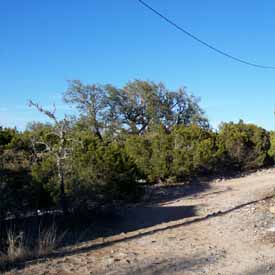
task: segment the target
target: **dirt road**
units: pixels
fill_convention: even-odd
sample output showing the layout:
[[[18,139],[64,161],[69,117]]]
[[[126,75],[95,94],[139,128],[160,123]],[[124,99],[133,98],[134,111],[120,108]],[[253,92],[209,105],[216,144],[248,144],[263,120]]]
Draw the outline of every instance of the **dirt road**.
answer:
[[[274,199],[262,199],[273,194],[275,189],[275,169],[270,169],[239,178],[224,180],[216,180],[203,187],[198,193],[192,190],[183,191],[182,186],[167,188],[161,188],[155,191],[150,198],[155,204],[136,205],[128,208],[121,214],[121,218],[117,223],[109,222],[113,233],[75,247],[70,247],[66,251],[39,263],[31,263],[21,270],[12,270],[9,274],[57,274],[61,275],[70,274],[132,274],[220,274],[224,275],[253,274],[275,274],[275,244],[274,237],[275,215],[268,210],[275,203]]]

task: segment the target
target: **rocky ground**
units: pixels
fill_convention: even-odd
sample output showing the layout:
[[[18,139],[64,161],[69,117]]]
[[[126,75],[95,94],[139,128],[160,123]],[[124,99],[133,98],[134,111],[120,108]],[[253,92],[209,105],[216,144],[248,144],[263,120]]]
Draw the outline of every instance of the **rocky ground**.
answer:
[[[180,185],[166,188],[157,188],[150,193],[147,198],[151,203],[145,203],[132,206],[120,211],[119,219],[109,221],[109,235],[103,230],[102,237],[64,249],[45,259],[28,263],[23,267],[6,272],[6,274],[56,274],[60,275],[79,274],[113,274],[209,274],[213,275],[264,274],[275,274],[275,200],[271,197],[275,192],[275,169],[269,169],[234,179],[214,180],[209,183],[200,185],[197,190],[187,189]]]

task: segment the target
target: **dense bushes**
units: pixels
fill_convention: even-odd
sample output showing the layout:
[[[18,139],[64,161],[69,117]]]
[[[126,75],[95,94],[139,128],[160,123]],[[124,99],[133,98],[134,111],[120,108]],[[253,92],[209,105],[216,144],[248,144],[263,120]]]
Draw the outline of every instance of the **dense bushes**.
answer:
[[[275,163],[275,131],[271,131],[270,134],[270,147],[268,153],[269,157],[270,157],[272,162]]]
[[[78,81],[72,81],[65,95],[65,101],[75,106],[79,111],[79,117],[70,119],[66,117],[60,120],[56,118],[55,113],[44,109],[31,101],[31,105],[51,119],[52,124],[33,123],[29,125],[25,131],[21,133],[14,129],[0,129],[0,218],[13,215],[24,214],[38,209],[61,208],[65,211],[75,211],[91,209],[99,205],[122,201],[137,199],[142,192],[141,188],[143,184],[149,183],[181,181],[201,175],[221,173],[234,170],[241,171],[260,168],[275,162],[275,132],[269,133],[263,129],[252,124],[238,123],[224,123],[217,132],[210,129],[196,98],[185,93],[183,89],[176,91],[169,91],[164,85],[143,81],[132,81],[121,89],[108,85],[84,85]]]
[[[134,160],[136,164],[139,169],[140,174],[146,181],[151,182],[163,181],[171,176],[171,164],[172,148],[171,135],[164,130],[163,128],[159,127],[153,131],[149,132],[142,136],[131,136],[127,138],[126,143],[126,150],[130,157]]]
[[[178,179],[182,179],[186,177],[203,173],[209,173],[215,169],[215,165],[218,160],[218,153],[216,143],[216,134],[208,129],[203,129],[195,125],[188,127],[179,127],[174,130],[172,134],[173,136],[173,171],[177,178]]]
[[[9,213],[13,213],[16,215],[34,208],[35,195],[32,186],[32,179],[30,175],[30,154],[28,150],[28,144],[25,143],[24,136],[14,129],[6,129],[0,128],[0,219]]]
[[[222,161],[223,166],[227,168],[235,168],[241,170],[246,170],[260,168],[270,163],[270,159],[268,153],[270,146],[270,140],[269,133],[265,130],[252,124],[244,124],[241,120],[238,124],[230,123],[226,123],[222,125],[219,134],[219,149],[222,153],[223,156]]]
[[[160,127],[143,135],[136,135],[124,136],[118,140],[102,140],[89,131],[76,132],[75,137],[78,142],[74,144],[73,152],[66,161],[65,174],[65,189],[71,209],[92,208],[97,204],[120,200],[137,198],[139,193],[139,180],[143,179],[149,183],[172,181],[178,181],[201,174],[219,172],[224,169],[235,169],[240,170],[260,168],[267,164],[272,154],[272,146],[269,150],[269,135],[263,130],[253,125],[225,123],[218,134],[195,125],[187,126],[175,126],[171,132],[167,132],[164,128]],[[54,157],[50,154],[46,154],[35,160],[30,167],[30,156],[22,151],[15,152],[5,148],[1,155],[2,161],[1,178],[1,213],[15,213],[32,209],[40,209],[52,207],[58,207],[60,191],[58,184],[58,173]]]
[[[272,162],[270,155],[274,156],[274,148],[270,146],[270,142],[269,133],[261,128],[251,124],[244,124],[242,121],[236,124],[232,123],[223,123],[218,133],[208,129],[202,128],[197,125],[185,126],[175,126],[172,131],[168,133],[161,128],[142,136],[130,136],[126,142],[126,148],[127,152],[134,160],[144,178],[149,182],[181,180],[198,175],[212,173],[223,173],[227,171],[242,171],[260,168],[271,164]]]
[[[209,172],[213,170],[217,161],[216,134],[211,131],[212,130],[202,128],[196,125],[189,126],[178,126],[168,133],[160,128],[152,133],[148,133],[143,136],[139,136],[129,137],[126,142],[126,148],[128,153],[134,160],[140,170],[140,172],[148,182],[167,181],[165,180],[174,181],[181,180],[191,176],[194,176],[204,172]]]
[[[138,183],[138,171],[136,165],[126,152],[123,144],[116,141],[110,142],[100,140],[98,137],[88,131],[81,133],[81,146],[76,145],[72,155],[71,170],[67,178],[67,191],[74,208],[91,208],[97,203],[105,203],[122,200],[132,200],[138,197],[139,188]]]

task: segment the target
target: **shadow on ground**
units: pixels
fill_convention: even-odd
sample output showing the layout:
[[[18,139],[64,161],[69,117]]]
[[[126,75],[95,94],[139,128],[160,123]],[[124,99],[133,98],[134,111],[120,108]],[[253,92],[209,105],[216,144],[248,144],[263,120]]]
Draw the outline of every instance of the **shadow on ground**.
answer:
[[[179,199],[191,197],[202,197],[223,192],[230,191],[227,189],[221,189],[209,190],[211,186],[208,181],[201,180],[191,184],[179,184],[170,186],[160,185],[156,185],[148,188],[145,200],[137,204],[114,208],[101,215],[94,217],[79,217],[79,220],[67,220],[61,216],[55,218],[55,223],[59,226],[61,231],[70,228],[65,241],[57,252],[47,255],[47,259],[64,257],[80,253],[84,253],[103,248],[119,242],[125,242],[145,236],[155,234],[155,233],[180,227],[193,223],[202,221],[216,216],[225,215],[230,212],[255,202],[250,202],[219,213],[214,213],[205,217],[196,217],[198,205],[194,206],[174,206],[164,205],[168,202]],[[77,247],[80,243],[94,240],[101,237],[103,241],[88,244],[83,247]],[[19,263],[16,267],[20,269],[25,266],[36,262],[37,261],[30,262],[26,262]],[[30,217],[26,225],[40,224],[39,221],[34,222]],[[62,247],[70,245],[77,245],[70,249],[63,249]],[[159,270],[156,274],[165,274],[165,266],[163,270]],[[173,221],[180,221],[176,224],[164,224]],[[266,274],[256,271],[252,273],[247,274]],[[193,217],[190,221],[182,219]],[[40,258],[39,262],[45,261],[46,259]],[[103,240],[108,237],[107,241]]]
[[[141,232],[136,231],[133,234],[123,235],[116,239],[110,239],[105,242],[105,241],[99,243],[95,243],[84,247],[78,247],[64,251],[65,250],[61,250],[50,255],[47,255],[47,259],[40,259],[39,262],[43,262],[51,258],[58,258],[68,256],[70,256],[81,253],[85,253],[100,249],[118,243],[140,238],[145,236],[152,235],[164,231],[186,226],[191,224],[201,222],[213,218],[220,216],[223,216],[236,210],[246,206],[257,202],[263,200],[261,199],[259,200],[251,201],[237,206],[224,211],[221,211],[204,216],[200,217],[195,217],[190,220],[184,220],[178,223],[174,224],[168,224],[161,227],[149,228],[149,230]],[[164,218],[168,214],[170,210],[178,207],[161,207],[161,209],[168,208],[167,212],[164,212]],[[23,268],[26,264],[26,262],[18,265],[18,269]],[[245,274],[262,274],[257,272],[259,271],[253,271],[255,272]],[[272,197],[272,196],[264,198],[264,199],[268,199]],[[159,210],[152,210],[151,215],[153,212]],[[174,216],[175,220],[179,216]],[[140,227],[144,229],[144,224]],[[261,273],[264,274],[273,274],[271,273]],[[150,222],[150,224],[154,224],[154,222]],[[32,264],[31,262],[26,265]],[[154,273],[157,274],[163,274],[161,273]],[[181,207],[178,208],[181,209]]]
[[[163,207],[159,206],[138,206],[134,207],[130,207],[124,210],[123,214],[114,212],[100,218],[102,219],[89,225],[85,229],[85,224],[82,224],[81,229],[77,229],[67,232],[64,242],[57,252],[47,255],[47,259],[52,258],[57,258],[61,257],[98,249],[105,246],[104,244],[93,245],[85,248],[74,248],[66,250],[62,250],[62,246],[76,245],[84,242],[91,241],[99,237],[104,238],[122,234],[131,232],[156,226],[160,224],[183,219],[188,217],[192,217],[196,215],[196,211],[194,206]],[[28,265],[36,262],[30,262],[31,259],[24,260],[26,261],[8,266],[8,265],[1,269],[7,271],[13,268],[21,269]],[[40,261],[38,262],[42,262],[46,259],[41,258],[35,259]],[[107,245],[111,245],[113,241],[109,241]],[[129,240],[125,235],[124,239],[125,241]],[[70,228],[69,223],[64,226]]]
[[[180,220],[189,217],[194,217],[196,214],[196,206],[175,206],[171,207],[169,206],[165,207],[159,206],[138,206],[136,207],[131,207],[127,209],[123,209],[122,213],[118,214],[114,214],[113,217],[109,217],[108,221],[104,221],[105,225],[106,232],[101,232],[102,236],[106,237],[112,235],[116,235],[121,233],[125,233],[155,226],[159,224]],[[110,231],[107,230],[109,227]]]
[[[194,198],[204,196],[207,190],[211,189],[211,182],[216,181],[216,180],[221,181],[230,179],[234,179],[248,176],[256,171],[252,170],[247,172],[242,172],[234,171],[225,173],[218,175],[213,175],[203,176],[198,178],[194,178],[187,182],[183,183],[168,185],[162,184],[158,184],[146,187],[146,194],[144,198],[144,202],[158,204],[164,204],[173,200],[184,198],[189,196],[196,197]],[[226,189],[228,190],[222,190],[210,193],[215,194],[227,191],[231,188]]]
[[[66,236],[58,251],[47,256],[47,258],[56,258],[99,249],[113,244],[117,242],[126,242],[133,239],[148,235],[174,227],[167,226],[163,228],[158,228],[155,226],[170,222],[181,220],[185,218],[196,217],[196,208],[199,206],[164,206],[160,205],[173,200],[180,199],[193,195],[200,196],[204,196],[206,191],[211,186],[206,182],[198,182],[190,184],[180,184],[171,186],[159,185],[154,186],[149,192],[147,199],[135,205],[122,206],[112,209],[96,217],[79,217],[72,219],[65,218],[61,216],[56,216],[53,220],[61,232],[67,230]],[[51,224],[51,217],[44,217],[44,221],[41,221],[42,218],[37,217],[35,221],[29,218],[24,222],[19,222],[27,227],[41,226],[41,222]],[[119,235],[123,233],[122,238],[112,240],[112,238],[105,242],[98,244],[92,244],[78,249],[77,245],[82,243],[94,240],[98,238],[105,238]],[[61,248],[72,245],[77,246],[72,249],[65,250]],[[27,261],[17,264],[17,268],[23,268]],[[186,223],[183,221],[177,226],[181,226]],[[134,232],[131,236],[125,234],[130,232]],[[45,261],[41,257],[38,262]],[[218,191],[219,192],[225,192],[228,190]]]
[[[158,204],[165,203],[174,200],[183,198],[189,196],[202,193],[203,192],[210,188],[210,186],[208,182],[203,182],[198,180],[194,180],[190,183],[186,183],[169,185],[161,184],[144,187],[146,188],[145,195],[143,199],[143,203]]]

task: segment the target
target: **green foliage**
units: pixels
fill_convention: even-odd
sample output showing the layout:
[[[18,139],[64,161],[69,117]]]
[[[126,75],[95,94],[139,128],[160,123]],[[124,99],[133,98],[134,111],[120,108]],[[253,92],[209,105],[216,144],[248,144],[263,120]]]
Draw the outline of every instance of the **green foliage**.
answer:
[[[268,152],[268,154],[273,161],[274,164],[275,160],[275,131],[271,131],[270,134],[270,148]]]
[[[15,129],[12,129],[0,127],[0,146],[2,147],[7,145],[11,143],[12,139],[16,136],[17,133]]]
[[[32,209],[34,206],[35,195],[32,189],[31,182],[31,177],[29,173],[24,169],[18,169],[14,170],[1,170],[0,195],[0,219],[8,215],[12,216],[13,215],[18,215],[23,212],[27,212],[27,211]]]
[[[238,123],[223,123],[217,133],[210,129],[198,99],[187,94],[183,88],[172,92],[162,84],[147,81],[135,80],[120,88],[109,85],[85,85],[78,81],[71,81],[64,97],[66,102],[76,107],[80,115],[73,118],[67,116],[62,120],[57,119],[55,112],[51,112],[32,102],[30,104],[50,119],[53,124],[35,123],[29,124],[24,132],[0,127],[0,218],[39,209],[57,208],[61,205],[63,210],[86,210],[102,204],[110,204],[114,202],[135,200],[140,196],[143,184],[148,183],[179,181],[205,174],[223,172],[230,170],[245,170],[261,168],[275,162],[275,132],[269,133],[263,129],[252,124]]]
[[[68,185],[69,193],[75,207],[91,206],[97,203],[107,202],[111,202],[115,200],[129,200],[137,198],[139,193],[138,178],[138,172],[135,164],[126,152],[124,145],[114,141],[110,143],[101,140],[97,137],[89,132],[80,132],[78,138],[81,142],[81,146],[76,146],[73,151],[72,162],[72,170]]]
[[[0,143],[1,141],[0,150],[0,219],[8,215],[17,215],[23,211],[27,211],[34,206],[34,195],[31,184],[32,183],[30,173],[30,152],[27,151],[28,146],[22,134],[21,134],[14,129],[6,129],[0,128]]]
[[[203,111],[198,104],[200,100],[192,96],[188,95],[184,89],[179,89],[176,91],[170,91],[161,83],[157,84],[153,82],[137,80],[128,83],[122,88],[118,88],[112,85],[83,85],[80,81],[77,80],[70,82],[69,87],[64,95],[65,102],[73,105],[80,111],[82,123],[86,123],[86,127],[90,128],[101,140],[103,134],[118,133],[124,132],[132,134],[145,134],[153,128],[161,125],[169,131],[176,125],[187,125],[196,124],[204,127],[208,127],[208,122],[204,115]]]
[[[222,162],[225,167],[229,167],[238,169],[242,170],[253,169],[259,168],[265,166],[269,161],[268,151],[270,147],[270,141],[268,132],[262,128],[256,126],[252,124],[246,124],[241,121],[237,124],[231,123],[225,123],[221,125],[219,136],[219,150],[222,157]]]
[[[172,131],[168,133],[161,128],[157,129],[142,136],[130,136],[126,141],[126,148],[128,153],[134,160],[142,175],[148,182],[167,181],[171,178],[175,180],[180,180],[202,174],[217,173],[234,170],[246,170],[258,168],[270,164],[270,159],[268,155],[270,145],[269,138],[269,134],[263,129],[257,126],[240,122],[236,124],[231,123],[223,125],[219,133],[216,133],[209,129],[203,128],[196,125],[174,127]],[[271,150],[269,154],[273,154]]]
[[[153,169],[151,160],[152,154],[152,146],[151,141],[148,137],[147,135],[140,136],[138,135],[130,135],[126,137],[125,145],[126,151],[129,156],[133,159],[139,171],[140,177],[145,180],[150,181],[150,182],[155,180],[150,178]]]
[[[172,143],[171,134],[166,132],[162,127],[156,129],[150,133],[148,135],[151,141],[151,145],[152,151],[151,160],[152,172],[149,178],[152,181],[164,181],[174,175],[171,175],[171,171],[173,159],[172,150]]]
[[[173,172],[176,176],[179,179],[198,174],[204,172],[209,172],[213,170],[217,160],[216,139],[216,135],[212,131],[205,129],[199,127],[195,125],[192,125],[188,127],[183,126],[175,128],[173,132]]]
[[[57,169],[55,163],[54,157],[52,155],[48,155],[48,156],[36,162],[32,166],[31,173],[32,177],[33,187],[36,193],[36,205],[37,209],[49,208],[58,205],[59,191],[58,185],[55,183],[58,181],[57,176]]]
[[[134,159],[144,178],[150,182],[165,181],[169,180],[171,178],[180,180],[181,179],[204,172],[208,172],[214,169],[215,164],[217,161],[216,134],[208,130],[195,125],[189,126],[179,126],[174,128],[171,133],[167,133],[163,128],[159,128],[142,136],[130,136],[126,142],[127,153]]]
[[[128,137],[126,141],[126,150],[129,155],[135,162],[139,170],[140,175],[148,182],[152,183],[162,181],[164,181],[171,176],[172,152],[172,148],[171,135],[165,131],[162,127],[158,127],[142,136],[138,136],[134,135]]]

